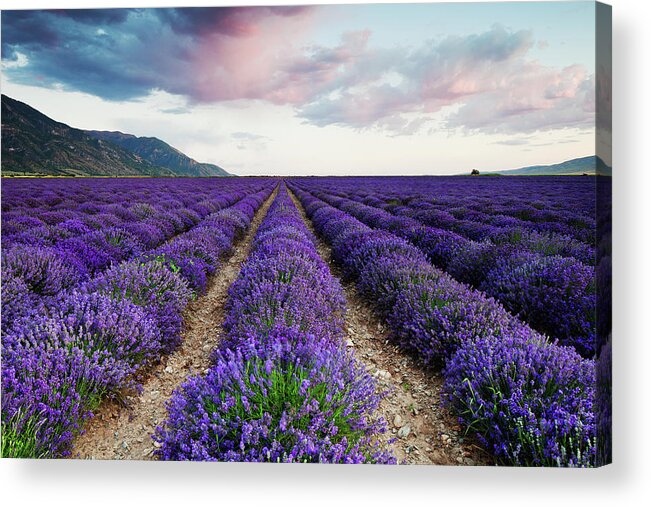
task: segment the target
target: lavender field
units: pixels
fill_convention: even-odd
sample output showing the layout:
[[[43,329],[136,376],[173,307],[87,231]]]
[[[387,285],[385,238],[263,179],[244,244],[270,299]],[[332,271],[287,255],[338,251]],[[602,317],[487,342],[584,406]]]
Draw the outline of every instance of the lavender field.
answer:
[[[2,186],[2,457],[83,458],[277,462],[457,464],[593,467],[610,461],[610,277],[610,177],[429,177],[4,179]]]

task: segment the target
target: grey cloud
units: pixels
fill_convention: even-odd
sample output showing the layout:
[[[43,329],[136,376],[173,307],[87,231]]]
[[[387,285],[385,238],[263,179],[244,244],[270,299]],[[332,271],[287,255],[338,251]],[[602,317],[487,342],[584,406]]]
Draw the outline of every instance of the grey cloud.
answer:
[[[502,145],[511,146],[528,145],[530,141],[527,139],[516,138],[514,139],[510,139],[498,141],[494,142],[494,144],[498,144]]]

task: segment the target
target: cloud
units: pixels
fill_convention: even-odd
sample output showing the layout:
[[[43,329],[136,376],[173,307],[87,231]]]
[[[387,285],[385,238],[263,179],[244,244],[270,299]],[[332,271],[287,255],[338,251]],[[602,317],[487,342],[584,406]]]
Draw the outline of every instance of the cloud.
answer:
[[[512,139],[508,139],[504,140],[496,141],[492,144],[497,144],[509,146],[515,146],[528,145],[530,141],[527,137],[527,139],[519,138],[514,138]]]
[[[27,66],[29,62],[27,57],[25,54],[18,52],[14,52],[12,59],[7,59],[2,62],[2,69],[18,68]]]
[[[266,149],[268,142],[272,140],[267,136],[257,134],[249,132],[235,132],[231,134],[231,138],[236,142],[236,146],[238,150],[247,150],[251,149],[258,150]]]
[[[487,133],[511,133],[543,131],[558,128],[588,128],[594,124],[594,76],[588,75],[583,67],[576,65],[560,69],[550,69],[535,63],[525,62],[514,62],[513,66],[502,69],[504,82],[509,86],[493,86],[467,100],[459,110],[448,119],[448,126],[455,128],[462,128],[468,131],[481,131]]]
[[[247,140],[251,141],[264,140],[270,139],[266,136],[252,133],[248,132],[235,132],[231,134],[231,138],[238,140]]]
[[[525,58],[533,43],[531,33],[526,31],[513,32],[496,25],[491,30],[481,34],[449,37],[439,41],[430,41],[421,47],[386,57],[385,52],[368,52],[363,55],[364,66],[353,71],[354,75],[338,77],[339,82],[347,83],[335,95],[321,96],[301,107],[300,114],[312,123],[321,126],[336,124],[360,128],[371,125],[395,125],[398,131],[408,125],[403,116],[410,113],[430,114],[448,110],[444,127],[489,133],[507,133],[530,132],[566,127],[588,127],[594,122],[594,106],[591,102],[594,92],[594,79],[579,64],[562,69],[552,69]],[[389,74],[397,76],[394,84],[382,78]]]
[[[129,13],[129,9],[49,9],[44,12],[90,25],[108,25],[120,23],[126,20]]]
[[[261,73],[272,69],[256,55],[266,46],[272,46],[263,52],[265,57],[277,57],[282,34],[289,39],[292,32],[288,27],[297,24],[313,10],[307,7],[283,8],[223,8],[155,9],[115,9],[36,11],[4,11],[2,18],[2,43],[3,59],[15,60],[17,52],[26,55],[30,65],[10,72],[11,81],[22,84],[39,84],[47,88],[59,83],[67,89],[89,93],[110,100],[130,100],[142,98],[156,89],[184,96],[195,102],[209,102],[254,97],[258,89],[236,93],[239,81],[245,81],[248,75],[260,82]]]
[[[322,127],[333,125],[357,129],[381,129],[393,135],[409,135],[431,127],[434,117],[438,117],[437,127],[489,133],[526,133],[563,128],[587,128],[595,123],[595,77],[576,64],[562,69],[546,67],[527,56],[536,43],[530,30],[515,31],[496,25],[484,32],[429,40],[416,47],[379,48],[372,44],[373,34],[367,30],[343,33],[339,44],[329,47],[299,42],[307,38],[311,24],[318,22],[319,7],[235,7],[223,8],[62,10],[56,11],[5,11],[2,18],[3,69],[13,82],[51,87],[57,85],[114,100],[137,100],[159,90],[186,98],[188,104],[245,101],[259,101],[291,107],[307,123]]]
[[[160,112],[168,114],[173,114],[177,115],[184,114],[190,114],[192,111],[192,109],[186,106],[178,106],[176,107],[160,109]]]
[[[195,36],[213,35],[217,33],[234,37],[250,36],[255,34],[259,31],[260,22],[266,18],[275,17],[290,17],[299,16],[308,12],[313,8],[306,6],[267,7],[262,6],[254,8],[239,7],[221,8],[206,7],[159,9],[154,12],[163,22],[167,24],[177,33]]]

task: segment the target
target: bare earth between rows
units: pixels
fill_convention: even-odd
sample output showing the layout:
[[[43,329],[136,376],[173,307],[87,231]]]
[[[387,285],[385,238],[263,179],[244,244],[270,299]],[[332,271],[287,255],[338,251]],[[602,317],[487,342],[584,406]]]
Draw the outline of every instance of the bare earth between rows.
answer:
[[[425,368],[412,357],[389,342],[390,332],[373,312],[371,306],[362,299],[353,282],[343,282],[340,269],[333,263],[331,247],[317,236],[317,250],[328,266],[332,274],[342,282],[348,306],[345,319],[347,345],[353,348],[355,355],[378,380],[381,389],[389,391],[379,407],[379,414],[387,421],[389,430],[380,438],[398,459],[399,463],[416,464],[460,465],[491,464],[487,453],[479,447],[474,439],[464,436],[454,418],[441,404],[442,376],[437,372]],[[290,195],[307,226],[316,235],[313,226],[296,196],[290,190]]]
[[[184,329],[182,342],[178,349],[171,354],[161,358],[161,362],[148,371],[141,395],[126,396],[126,407],[114,401],[106,401],[86,425],[86,431],[75,440],[72,456],[83,459],[153,459],[154,443],[151,437],[155,429],[166,417],[166,402],[174,391],[192,374],[203,373],[210,365],[210,354],[218,343],[221,334],[228,288],[236,279],[243,263],[249,255],[252,241],[260,225],[277,193],[277,188],[257,212],[245,237],[234,245],[233,254],[224,262],[210,281],[206,294],[189,304],[184,313]]]

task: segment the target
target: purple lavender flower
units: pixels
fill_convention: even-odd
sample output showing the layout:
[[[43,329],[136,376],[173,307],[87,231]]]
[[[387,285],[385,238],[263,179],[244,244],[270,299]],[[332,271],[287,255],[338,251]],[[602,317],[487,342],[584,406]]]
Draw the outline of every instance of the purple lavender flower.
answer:
[[[89,292],[96,292],[108,295],[117,300],[128,300],[146,309],[147,313],[154,319],[161,332],[162,350],[168,352],[174,349],[180,341],[180,335],[182,328],[182,311],[190,300],[192,296],[190,289],[182,278],[168,270],[164,265],[155,261],[141,263],[136,261],[131,261],[114,266],[86,285],[85,290]]]
[[[509,464],[531,466],[595,466],[596,430],[594,409],[595,377],[594,361],[583,359],[570,348],[550,344],[540,337],[519,331],[498,336],[486,336],[465,342],[450,361],[444,372],[446,398],[459,415],[460,421],[479,436],[498,458]]]
[[[21,246],[16,246],[7,251],[2,253],[2,275],[21,279],[32,293],[41,296],[49,296],[54,295],[65,289],[77,285],[88,276],[86,268],[78,259],[64,255],[57,249],[45,247]]]
[[[486,293],[497,298],[512,312],[542,332],[559,339],[562,344],[574,346],[584,357],[591,357],[595,354],[596,338],[596,297],[594,268],[583,264],[573,259],[556,256],[544,257],[534,254],[520,254],[499,262],[496,268],[490,272],[481,287]]]
[[[380,449],[372,436],[383,428],[372,415],[379,402],[372,377],[344,350],[327,341],[319,341],[309,337],[279,335],[264,347],[264,356],[257,350],[227,350],[218,353],[215,364],[206,377],[193,376],[177,391],[168,404],[169,415],[164,425],[158,428],[155,439],[162,444],[157,453],[160,459],[174,460],[295,462],[358,463],[395,463],[395,459]]]

